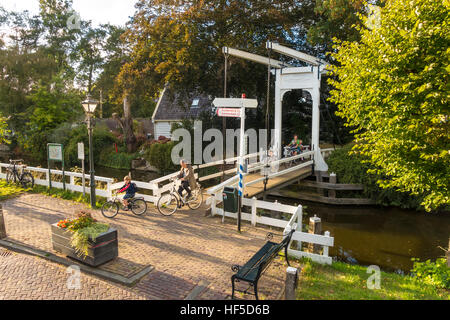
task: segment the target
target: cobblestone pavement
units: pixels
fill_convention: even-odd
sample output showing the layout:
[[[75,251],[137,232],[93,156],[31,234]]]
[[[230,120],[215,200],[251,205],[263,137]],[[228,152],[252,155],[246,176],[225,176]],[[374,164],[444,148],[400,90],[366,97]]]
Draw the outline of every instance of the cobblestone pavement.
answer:
[[[103,287],[110,288],[117,292],[117,297],[132,299],[142,297],[149,299],[185,299],[192,290],[202,283],[206,288],[195,298],[200,299],[228,299],[231,294],[231,265],[236,264],[244,264],[264,243],[268,230],[256,228],[245,225],[241,234],[237,233],[234,223],[222,224],[220,218],[204,217],[204,210],[182,210],[169,218],[161,215],[151,206],[147,215],[140,217],[122,212],[112,220],[105,219],[99,211],[93,211],[93,216],[102,222],[106,222],[119,231],[119,255],[122,267],[127,261],[130,265],[151,265],[156,268],[132,288],[128,289],[83,274],[87,284],[78,295],[82,299],[107,299],[112,298]],[[21,243],[43,250],[52,252],[50,224],[55,223],[61,219],[73,216],[77,210],[86,209],[85,205],[36,194],[25,194],[3,203],[8,240]],[[51,280],[53,271],[45,271],[47,262],[39,261],[42,265],[38,266],[33,257],[20,257],[25,261],[19,263],[18,258],[3,258],[0,254],[0,284],[4,278],[10,279],[7,286],[0,286],[0,298],[17,299],[27,298],[32,299],[49,297],[42,291],[57,281],[60,287],[66,285],[67,275],[63,266],[60,271],[54,263],[49,270],[55,270],[55,280]],[[285,262],[281,258],[274,261],[259,282],[260,298],[275,299],[281,294],[285,275]],[[41,288],[38,292],[27,288],[28,283],[25,279],[34,268],[39,271],[35,274],[32,283],[34,288]],[[52,294],[60,299],[71,299],[73,293],[55,290]],[[14,263],[21,265],[17,270],[13,267]],[[99,290],[91,289],[96,286],[96,280],[99,285]],[[280,236],[276,236],[274,241],[282,240]],[[28,268],[25,262],[29,263],[34,267]],[[282,234],[277,230],[274,234]],[[5,263],[4,259],[12,260]]]
[[[72,281],[66,267],[32,256],[13,252],[0,248],[0,300],[7,300],[17,299],[26,300],[87,300],[98,299],[117,300],[144,299],[144,297],[137,294],[128,288],[123,287],[116,284],[113,285],[107,282],[85,274],[81,274],[80,281],[80,288],[76,290],[73,286],[78,283]]]

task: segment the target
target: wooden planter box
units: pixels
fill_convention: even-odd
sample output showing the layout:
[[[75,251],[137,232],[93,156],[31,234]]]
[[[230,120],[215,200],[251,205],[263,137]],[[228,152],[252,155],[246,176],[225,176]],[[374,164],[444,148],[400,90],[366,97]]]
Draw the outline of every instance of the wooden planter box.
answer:
[[[58,252],[64,254],[85,264],[95,267],[99,266],[111,260],[115,259],[118,255],[118,243],[117,230],[111,228],[106,232],[98,236],[95,241],[89,240],[90,246],[87,257],[78,257],[74,249],[70,244],[71,237],[72,233],[64,229],[58,227],[57,224],[51,224],[53,249]]]

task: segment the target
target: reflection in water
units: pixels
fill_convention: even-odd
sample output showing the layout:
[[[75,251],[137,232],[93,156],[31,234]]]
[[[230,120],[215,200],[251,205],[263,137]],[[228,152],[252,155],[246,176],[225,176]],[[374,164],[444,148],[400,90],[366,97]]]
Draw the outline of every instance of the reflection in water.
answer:
[[[410,272],[413,263],[410,258],[435,259],[444,255],[444,251],[438,247],[447,248],[450,234],[450,213],[431,214],[390,207],[389,208],[372,206],[333,206],[302,202],[305,208],[305,213],[304,223],[308,224],[310,216],[316,215],[322,219],[322,231],[329,231],[335,239],[335,246],[330,249],[330,255],[342,261],[364,265],[377,265],[388,271]],[[294,204],[294,200],[276,199],[280,202]]]

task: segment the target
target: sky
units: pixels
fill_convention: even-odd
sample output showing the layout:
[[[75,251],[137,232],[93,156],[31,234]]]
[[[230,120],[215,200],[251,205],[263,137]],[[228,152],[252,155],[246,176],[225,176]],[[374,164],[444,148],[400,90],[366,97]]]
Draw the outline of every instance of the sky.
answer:
[[[78,12],[83,20],[91,20],[94,26],[107,23],[118,25],[124,25],[134,13],[134,5],[137,0],[73,0],[73,9]],[[16,11],[20,11],[27,10],[34,14],[38,14],[39,10],[39,0],[0,0],[0,5],[9,11],[13,10]]]

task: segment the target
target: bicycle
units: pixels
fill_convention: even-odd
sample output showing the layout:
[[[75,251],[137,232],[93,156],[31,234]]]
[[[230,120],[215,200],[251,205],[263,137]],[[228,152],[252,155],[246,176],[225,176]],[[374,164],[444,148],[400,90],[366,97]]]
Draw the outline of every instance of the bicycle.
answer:
[[[177,191],[177,179],[169,179],[172,183],[172,190],[167,194],[162,195],[159,199],[157,204],[158,210],[162,215],[166,216],[170,216],[174,214],[178,209],[185,205],[187,205],[191,210],[195,210],[199,208],[203,202],[203,196],[200,184],[197,189],[192,191],[190,199],[187,199],[187,195],[181,197]]]
[[[33,188],[34,184],[34,178],[31,173],[23,171],[26,167],[26,165],[21,165],[22,173],[19,173],[19,170],[16,168],[24,161],[22,160],[9,160],[11,166],[6,169],[6,179],[7,183],[12,183],[12,182],[21,184],[23,188],[27,189],[28,188]]]
[[[113,199],[103,204],[101,210],[104,217],[111,219],[115,217],[118,213],[120,209],[124,210],[125,209],[121,201],[115,192]],[[132,211],[134,215],[141,216],[147,212],[147,204],[143,197],[138,197],[136,198],[128,199],[128,209]]]
[[[284,157],[286,158],[293,157],[297,155],[298,149],[290,146],[285,146],[284,149]],[[301,159],[299,158],[297,159],[289,161],[291,162],[286,163],[286,165],[293,166],[301,162]]]

